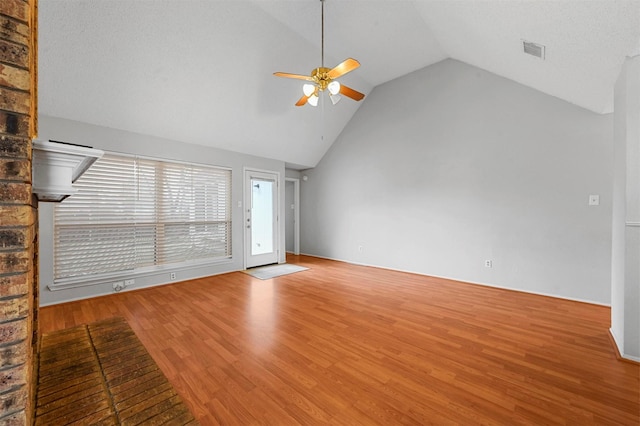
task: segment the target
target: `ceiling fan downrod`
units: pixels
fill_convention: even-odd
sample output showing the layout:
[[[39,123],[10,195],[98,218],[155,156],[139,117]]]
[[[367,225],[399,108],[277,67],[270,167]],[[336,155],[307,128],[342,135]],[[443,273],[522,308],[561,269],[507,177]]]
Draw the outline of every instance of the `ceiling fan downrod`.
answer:
[[[320,0],[321,4],[321,67],[324,68],[324,1],[326,0]]]

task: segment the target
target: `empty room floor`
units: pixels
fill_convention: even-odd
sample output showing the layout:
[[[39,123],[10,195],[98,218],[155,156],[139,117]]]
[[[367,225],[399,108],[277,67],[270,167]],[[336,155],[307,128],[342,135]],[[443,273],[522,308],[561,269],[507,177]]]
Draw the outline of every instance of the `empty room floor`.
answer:
[[[608,334],[610,310],[605,307],[304,256],[288,256],[288,261],[311,269],[265,281],[238,272],[41,308],[39,318],[40,332],[48,332],[114,317],[124,317],[201,425],[296,424],[599,424],[638,425],[640,421],[640,365],[618,360]]]

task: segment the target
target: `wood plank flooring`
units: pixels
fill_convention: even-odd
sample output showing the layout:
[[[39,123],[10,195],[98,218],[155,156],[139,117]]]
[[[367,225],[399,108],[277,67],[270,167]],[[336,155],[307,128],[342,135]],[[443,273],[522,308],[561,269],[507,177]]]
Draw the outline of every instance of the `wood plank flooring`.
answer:
[[[118,317],[43,334],[40,343],[35,425],[64,425],[68,424],[87,425],[197,425],[196,421],[124,319]]]
[[[640,424],[640,366],[617,360],[608,336],[610,310],[605,307],[314,258],[306,256],[289,256],[287,261],[305,266],[310,270],[263,281],[239,272],[43,308],[40,312],[40,331],[47,332],[115,316],[124,316],[201,425],[384,424],[481,424],[514,425],[521,424],[636,425]]]

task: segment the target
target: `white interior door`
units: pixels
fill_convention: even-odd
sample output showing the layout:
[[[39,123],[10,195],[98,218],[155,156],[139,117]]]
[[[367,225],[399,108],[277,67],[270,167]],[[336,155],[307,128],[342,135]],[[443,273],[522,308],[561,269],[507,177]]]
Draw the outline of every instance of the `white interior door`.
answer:
[[[278,175],[274,173],[245,170],[245,245],[246,249],[245,262],[246,268],[270,264],[278,262],[279,253],[278,238]]]
[[[300,192],[300,183],[298,178],[285,178],[285,211],[283,215],[285,222],[285,233],[286,243],[285,245],[286,251],[298,255],[300,254],[300,228],[299,224],[300,210],[299,204]]]

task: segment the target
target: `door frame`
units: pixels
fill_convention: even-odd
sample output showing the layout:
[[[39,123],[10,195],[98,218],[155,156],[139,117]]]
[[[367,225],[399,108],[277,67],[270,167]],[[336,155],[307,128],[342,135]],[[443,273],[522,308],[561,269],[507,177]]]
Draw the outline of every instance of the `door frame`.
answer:
[[[294,254],[299,256],[300,252],[300,209],[300,180],[297,178],[293,178],[285,177],[285,182],[293,182],[294,186],[294,198],[293,202],[294,204]],[[286,206],[287,209],[290,206]]]
[[[274,246],[276,253],[276,262],[280,264],[280,250],[281,252],[280,241],[281,226],[280,217],[281,213],[280,208],[281,191],[280,186],[280,172],[276,171],[249,167],[243,167],[243,198],[244,202],[243,215],[243,241],[244,245],[243,256],[243,269],[247,270],[247,261],[250,255],[250,236],[251,230],[247,226],[251,203],[251,192],[247,190],[251,172],[274,175],[276,184],[275,199],[276,229],[274,240]]]

